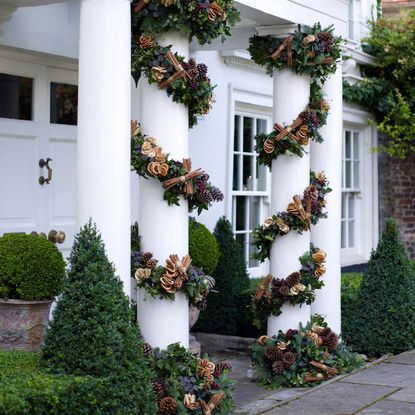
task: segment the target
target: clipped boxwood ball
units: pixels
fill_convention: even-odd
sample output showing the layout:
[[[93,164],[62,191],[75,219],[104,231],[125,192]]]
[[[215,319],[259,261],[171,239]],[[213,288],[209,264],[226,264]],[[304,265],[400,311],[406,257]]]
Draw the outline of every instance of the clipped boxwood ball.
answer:
[[[214,235],[208,230],[206,226],[196,221],[195,219],[191,218],[189,222],[189,254],[192,259],[192,265],[200,268],[208,275],[212,275],[218,263],[220,255],[218,244]]]
[[[37,236],[22,234],[8,234],[0,238],[0,298],[7,299],[34,300],[40,300],[51,299],[60,293],[65,273],[65,264],[61,254],[53,243]]]

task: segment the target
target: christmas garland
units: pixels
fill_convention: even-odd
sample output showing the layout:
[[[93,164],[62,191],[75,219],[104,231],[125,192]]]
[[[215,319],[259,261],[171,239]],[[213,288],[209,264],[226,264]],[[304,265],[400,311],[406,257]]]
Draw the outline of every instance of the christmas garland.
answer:
[[[334,27],[333,25],[323,29],[319,22],[314,25],[310,26],[304,25],[284,39],[278,39],[272,36],[255,36],[250,39],[250,45],[248,49],[252,59],[258,64],[265,67],[268,74],[272,75],[275,70],[280,70],[286,67],[291,68],[295,73],[304,74],[308,74],[314,79],[324,82],[328,76],[336,71],[337,63],[341,56],[341,46],[343,42],[342,38],[333,35]]]
[[[324,211],[326,204],[325,195],[333,190],[329,188],[327,178],[323,172],[318,173],[310,172],[310,184],[304,191],[303,198],[299,195],[293,196],[293,202],[289,203],[287,207],[287,211],[277,213],[265,219],[264,224],[254,229],[253,234],[254,239],[253,244],[259,250],[252,256],[256,259],[262,262],[269,257],[272,244],[278,236],[284,236],[290,231],[296,231],[300,233],[310,230],[310,225],[316,225],[321,218],[326,218],[328,213]]]
[[[199,359],[177,343],[169,345],[166,350],[154,349],[148,344],[144,343],[144,350],[150,361],[150,365],[154,372],[156,378],[153,382],[153,387],[158,406],[158,415],[175,414],[209,415],[213,413],[217,415],[227,415],[233,412],[233,405],[232,393],[235,382],[229,378],[229,374],[232,369],[228,363],[224,362],[213,363],[207,355]]]
[[[272,165],[272,161],[282,154],[292,155],[293,154],[302,157],[305,152],[303,146],[308,145],[310,139],[320,143],[324,141],[318,130],[325,124],[329,110],[329,106],[328,102],[324,100],[320,86],[314,81],[310,86],[310,101],[305,110],[301,112],[290,126],[275,124],[272,132],[268,134],[259,134],[255,136],[256,144],[255,150],[259,155],[258,159],[260,164],[266,165],[271,169]]]
[[[280,332],[273,337],[261,336],[251,348],[251,355],[257,377],[262,384],[272,388],[277,388],[283,386],[313,386],[338,374],[348,372],[362,365],[362,361],[358,354],[349,352],[344,345],[340,343],[338,335],[329,328],[320,315],[314,315],[304,328],[301,324],[299,330],[290,329],[286,333]]]
[[[254,324],[259,328],[264,320],[271,315],[277,316],[281,314],[281,308],[283,304],[287,302],[291,304],[311,304],[315,298],[315,290],[323,287],[324,283],[320,278],[325,274],[326,270],[324,264],[326,256],[325,252],[315,247],[311,244],[310,251],[299,258],[302,267],[299,272],[294,272],[285,278],[272,278],[272,275],[268,275],[264,280],[253,297],[251,307],[254,318]]]
[[[132,74],[137,82],[143,72],[150,84],[157,83],[160,89],[165,89],[167,94],[172,97],[172,101],[184,104],[189,110],[189,126],[190,128],[197,124],[197,115],[207,115],[212,107],[213,97],[213,87],[207,74],[207,66],[204,64],[197,64],[193,58],[186,62],[184,58],[171,51],[172,46],[162,47],[150,36],[138,36],[132,40]]]
[[[233,0],[139,0],[133,2],[132,29],[132,33],[136,36],[178,31],[188,36],[190,41],[194,38],[198,39],[199,44],[206,44],[219,37],[225,40],[225,37],[230,35],[230,29],[239,19],[239,12],[233,5]]]
[[[170,205],[179,205],[181,195],[188,201],[190,211],[197,208],[199,215],[203,209],[207,210],[213,202],[218,202],[223,200],[223,193],[216,187],[211,184],[209,180],[209,175],[200,169],[191,171],[191,163],[190,159],[185,159],[181,162],[170,159],[168,154],[165,154],[154,138],[142,134],[137,121],[131,121],[131,169],[144,178],[157,178],[162,184],[165,189],[164,194],[164,199]]]
[[[181,292],[186,294],[191,304],[201,310],[205,309],[207,305],[207,297],[210,290],[215,286],[215,281],[212,276],[205,275],[201,269],[191,266],[191,259],[189,255],[184,256],[181,260],[177,255],[170,255],[166,262],[165,267],[157,266],[158,262],[153,256],[152,252],[135,252],[132,260],[135,270],[134,277],[137,281],[137,286],[146,290],[154,299],[156,297],[169,299],[175,301],[175,292]]]

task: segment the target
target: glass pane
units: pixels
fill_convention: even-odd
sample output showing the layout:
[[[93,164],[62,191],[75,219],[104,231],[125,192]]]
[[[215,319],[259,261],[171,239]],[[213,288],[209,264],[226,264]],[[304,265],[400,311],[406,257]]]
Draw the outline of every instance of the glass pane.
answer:
[[[52,82],[50,88],[50,122],[56,124],[77,125],[78,92],[78,88],[76,85],[72,85]]]
[[[346,164],[345,175],[345,188],[350,188],[352,187],[352,183],[351,168],[352,168],[351,163],[353,162],[349,161],[346,161],[345,164]]]
[[[246,197],[242,196],[236,196],[236,230],[246,230],[246,217],[247,213],[246,208]]]
[[[252,152],[253,150],[252,146],[253,142],[253,119],[249,117],[244,117],[243,122],[243,151],[246,152]]]
[[[245,235],[244,233],[242,234],[236,234],[235,237],[236,241],[239,242],[240,245],[243,250],[244,258],[245,256]],[[246,258],[245,259],[246,261]]]
[[[233,190],[241,190],[239,185],[240,181],[240,169],[239,164],[240,156],[238,155],[234,155],[233,160]]]
[[[345,157],[346,159],[350,159],[351,157],[351,133],[350,131],[346,131],[345,134]]]
[[[234,122],[234,151],[240,151],[239,144],[240,125],[240,117],[239,115],[235,115]]]
[[[254,156],[243,156],[243,190],[253,190],[253,166]]]
[[[260,197],[249,197],[250,209],[249,208],[250,214],[250,221],[249,223],[250,231],[260,223],[260,217],[259,219],[260,211]]]
[[[346,240],[347,240],[346,228],[348,223],[347,221],[342,221],[341,226],[341,248],[346,248],[347,246]]]
[[[358,132],[354,132],[353,135],[353,157],[356,161],[357,160],[360,158],[359,151],[359,134]]]
[[[259,165],[258,159],[257,161],[257,190],[260,191],[266,191],[267,189],[267,185],[266,181],[267,177],[267,169],[264,165]]]
[[[349,230],[348,239],[348,247],[351,248],[355,246],[355,222],[356,221],[352,220],[347,224],[349,225],[348,232]]]
[[[5,74],[0,72],[0,118],[7,118],[23,120],[32,120],[33,92],[33,79],[31,78]]]
[[[348,198],[348,219],[354,219],[355,209],[354,210],[355,203],[355,199],[351,193]]]
[[[259,261],[254,259],[252,259],[252,255],[257,252],[257,250],[255,246],[253,244],[252,246],[253,238],[252,234],[249,234],[249,267],[251,268],[260,266],[259,265]]]
[[[360,163],[356,161],[353,164],[353,187],[355,188],[359,188],[360,186]]]
[[[341,213],[341,217],[342,219],[346,219],[347,217],[347,198],[348,194],[344,192],[342,194],[342,200]]]
[[[257,129],[256,133],[258,134],[262,133],[266,133],[267,127],[267,120],[263,119],[257,119]]]

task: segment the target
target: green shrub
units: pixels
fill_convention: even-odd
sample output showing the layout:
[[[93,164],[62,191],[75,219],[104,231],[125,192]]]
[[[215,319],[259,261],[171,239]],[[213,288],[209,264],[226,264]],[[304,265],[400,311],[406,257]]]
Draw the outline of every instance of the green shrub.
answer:
[[[189,222],[189,254],[192,259],[192,265],[202,269],[207,275],[212,275],[218,263],[220,252],[215,236],[208,230],[206,226],[196,221],[195,219],[191,218]]]
[[[38,300],[51,299],[60,293],[64,276],[65,268],[65,264],[61,254],[53,243],[37,236],[22,234],[7,234],[0,238],[0,298],[18,299],[25,300]]]
[[[403,245],[399,238],[399,231],[395,220],[389,219],[386,223],[385,229],[377,248],[372,254],[363,277],[361,288],[354,311],[353,328],[353,341],[351,345],[358,351],[377,356],[387,353],[399,353],[413,347],[415,340],[415,276],[413,268]]]
[[[211,292],[208,301],[207,309],[201,312],[199,319],[195,327],[196,331],[210,332],[222,334],[236,335],[240,335],[240,325],[243,318],[244,310],[241,300],[245,291],[249,288],[249,280],[243,255],[242,248],[233,236],[231,224],[224,216],[217,223],[215,229],[214,234],[218,243],[221,255],[217,266],[212,276],[216,279],[215,289],[219,293]]]
[[[157,411],[151,383],[153,375],[143,354],[143,346],[136,326],[131,325],[129,302],[123,291],[122,283],[119,278],[115,277],[113,265],[107,260],[103,242],[95,227],[88,223],[76,237],[70,257],[70,268],[47,335],[42,355],[42,365],[55,373],[63,372],[76,376],[89,375],[95,377],[106,378],[110,380],[107,390],[106,401],[113,408],[105,413],[140,414],[153,414]]]
[[[353,322],[355,313],[355,309],[360,290],[362,279],[362,273],[343,273],[341,281],[341,316],[342,338],[345,343],[349,345],[353,343]]]

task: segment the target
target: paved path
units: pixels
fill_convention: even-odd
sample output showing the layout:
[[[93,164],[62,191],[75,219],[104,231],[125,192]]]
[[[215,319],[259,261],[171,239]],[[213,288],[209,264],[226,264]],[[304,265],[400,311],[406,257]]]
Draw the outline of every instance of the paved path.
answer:
[[[239,380],[235,389],[235,398],[238,408],[234,414],[260,415],[393,415],[415,415],[415,349],[410,351],[384,360],[350,375],[340,376],[329,381],[324,384],[311,389],[291,388],[268,391],[256,385],[253,381],[246,377],[246,370],[249,366],[249,358],[244,354],[228,353],[221,356],[229,361],[234,367],[233,377]]]

